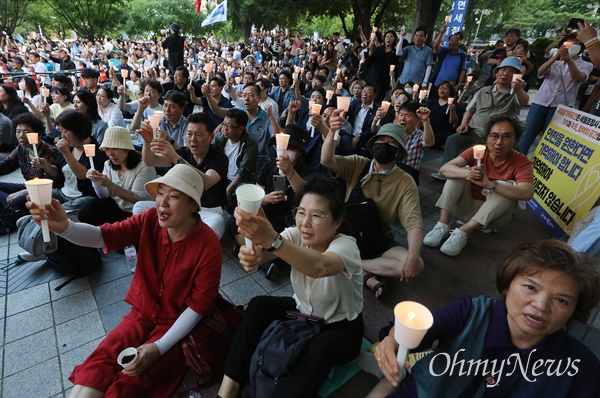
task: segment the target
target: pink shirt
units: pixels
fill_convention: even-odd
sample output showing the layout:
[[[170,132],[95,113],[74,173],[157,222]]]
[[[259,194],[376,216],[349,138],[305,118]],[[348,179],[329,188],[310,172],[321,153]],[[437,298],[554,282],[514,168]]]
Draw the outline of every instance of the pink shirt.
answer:
[[[577,82],[573,81],[567,64],[563,61],[558,60],[553,63],[546,74],[544,75],[545,79],[542,85],[531,102],[546,107],[556,107],[561,104],[573,107],[575,102],[579,87],[584,82]],[[574,62],[578,69],[586,75],[587,80],[593,68],[592,64],[583,60],[579,56]],[[561,74],[564,85],[564,90],[561,81]],[[567,103],[565,103],[565,93],[566,95]]]

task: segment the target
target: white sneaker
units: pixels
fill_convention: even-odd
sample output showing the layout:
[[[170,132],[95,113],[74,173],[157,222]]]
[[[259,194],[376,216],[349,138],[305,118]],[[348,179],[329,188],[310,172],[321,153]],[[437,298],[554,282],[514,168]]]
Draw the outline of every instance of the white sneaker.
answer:
[[[438,172],[436,173],[432,173],[431,176],[433,178],[440,181],[446,181],[447,179],[444,175]]]
[[[449,236],[449,225],[439,222],[437,222],[433,229],[424,237],[423,243],[427,246],[431,247],[435,247],[439,246],[444,239]]]
[[[445,254],[449,256],[455,256],[459,254],[462,249],[466,246],[467,242],[468,235],[464,232],[457,228],[451,232],[450,236],[442,246],[441,245],[440,251]]]
[[[21,260],[28,262],[35,262],[39,261],[46,260],[46,256],[42,255],[43,256],[36,256],[30,253],[25,251],[26,252],[19,253],[18,256]]]

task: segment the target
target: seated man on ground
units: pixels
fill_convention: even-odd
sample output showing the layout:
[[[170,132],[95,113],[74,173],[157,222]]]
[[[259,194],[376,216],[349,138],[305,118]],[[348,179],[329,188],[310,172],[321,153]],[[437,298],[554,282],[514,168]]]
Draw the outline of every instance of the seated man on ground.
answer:
[[[456,133],[447,138],[444,149],[443,162],[446,163],[454,159],[463,151],[474,144],[485,143],[486,135],[484,128],[489,119],[496,115],[506,115],[518,118],[520,108],[528,104],[529,96],[523,89],[526,83],[519,79],[513,81],[513,74],[520,74],[521,61],[516,57],[506,57],[494,71],[496,84],[480,89],[467,107],[460,126],[456,129]],[[443,180],[445,176],[435,172],[432,177]]]
[[[420,255],[422,241],[422,220],[417,186],[411,176],[395,165],[406,155],[407,136],[403,128],[391,123],[383,126],[377,135],[371,138],[368,143],[368,148],[374,156],[373,160],[358,155],[344,156],[334,156],[333,133],[326,136],[322,149],[321,161],[334,178],[338,177],[347,182],[346,203],[356,189],[362,196],[373,199],[377,207],[377,212],[383,229],[380,241],[381,247],[377,248],[380,255],[372,259],[363,259],[362,264],[363,270],[373,275],[366,275],[366,282],[368,288],[374,291],[376,298],[383,294],[383,283],[375,275],[395,277],[407,282],[419,275],[425,265]],[[392,224],[397,216],[408,235],[408,249],[400,246],[393,240]],[[344,120],[336,109],[330,123],[332,130],[343,127]]]
[[[495,228],[506,225],[511,219],[514,206],[517,201],[527,201],[533,197],[533,165],[529,159],[514,149],[523,131],[523,127],[511,116],[498,115],[491,118],[486,127],[486,149],[479,167],[473,149],[466,150],[459,156],[442,166],[440,170],[448,179],[444,186],[442,194],[435,205],[441,209],[439,222],[435,226],[425,237],[423,243],[431,247],[438,247],[444,238],[450,236],[440,249],[445,255],[456,256],[466,246],[468,235],[479,228]],[[465,224],[449,233],[450,218],[454,211]]]
[[[164,130],[159,130],[160,138],[154,138],[152,129],[148,123],[142,123],[140,133],[144,140],[142,151],[143,162],[148,166],[161,167],[169,167],[179,164],[186,164],[192,166],[197,173],[201,175],[204,183],[204,191],[200,216],[203,222],[213,230],[220,240],[225,231],[226,219],[225,207],[227,202],[226,197],[228,162],[227,156],[215,149],[211,144],[214,137],[211,117],[204,113],[194,113],[187,118],[186,146],[176,148],[170,143],[171,139]],[[143,212],[152,207],[152,202],[137,202],[132,210],[134,215]]]

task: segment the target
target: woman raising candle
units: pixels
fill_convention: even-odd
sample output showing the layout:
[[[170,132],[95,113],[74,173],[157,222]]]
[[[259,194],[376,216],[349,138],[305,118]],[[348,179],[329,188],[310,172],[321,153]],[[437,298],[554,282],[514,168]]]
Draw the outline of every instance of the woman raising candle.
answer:
[[[200,220],[198,212],[204,185],[201,176],[189,165],[175,165],[165,176],[147,183],[144,187],[150,196],[155,197],[156,208],[131,217],[124,221],[99,227],[69,221],[63,207],[55,200],[43,210],[30,201],[27,205],[35,221],[48,220],[49,229],[77,245],[115,250],[131,245],[139,245],[137,267],[125,300],[133,309],[80,366],[76,366],[68,379],[75,384],[69,398],[133,397],[156,398],[170,397],[177,389],[187,368],[180,341],[212,310],[218,291],[221,271],[222,253],[220,242],[210,228]],[[117,362],[117,356],[126,347],[136,347],[138,359],[124,370]]]
[[[236,332],[224,367],[225,375],[218,395],[223,398],[238,397],[242,386],[247,382],[252,355],[261,338],[262,333],[273,320],[285,320],[287,311],[298,311],[304,314],[323,318],[320,332],[313,337],[298,358],[291,373],[278,382],[273,397],[315,397],[327,378],[332,367],[352,360],[359,352],[363,333],[362,308],[362,276],[360,254],[354,239],[338,232],[343,217],[343,197],[332,180],[319,175],[311,175],[297,194],[297,206],[293,212],[297,226],[286,229],[280,234],[273,228],[267,219],[261,216],[253,216],[237,207],[234,214],[241,234],[252,239],[255,248],[240,247],[239,260],[248,273],[260,264],[279,257],[291,266],[290,280],[295,293],[293,297],[256,297],[249,304],[241,324]]]

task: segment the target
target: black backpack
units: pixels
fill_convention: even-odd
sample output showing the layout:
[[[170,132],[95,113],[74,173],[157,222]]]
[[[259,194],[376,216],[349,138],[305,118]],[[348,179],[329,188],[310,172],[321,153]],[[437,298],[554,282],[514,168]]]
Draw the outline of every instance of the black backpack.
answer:
[[[97,248],[82,247],[70,242],[57,235],[58,245],[58,249],[51,253],[47,254],[47,263],[59,273],[74,277],[88,276],[97,270],[101,268],[102,264],[100,254]]]
[[[360,181],[368,172],[371,163],[367,163],[360,175],[357,184],[352,191],[345,206],[344,223],[345,233],[355,238],[362,259],[371,259],[376,258],[382,254],[385,250],[385,238],[382,223],[379,217],[377,206],[374,200],[365,196],[360,185]]]
[[[320,332],[320,325],[311,322],[296,320],[289,320],[285,321],[275,320],[265,330],[259,343],[251,359],[249,375],[249,397],[254,398],[268,398],[273,397],[278,382],[285,377],[292,371],[295,362],[312,337]]]

